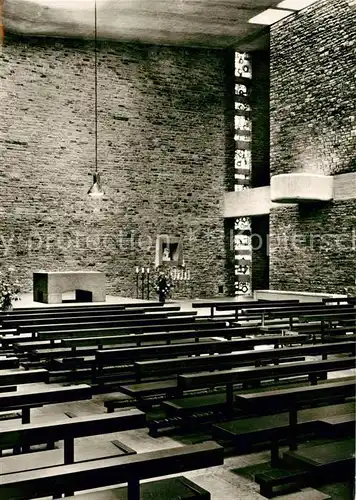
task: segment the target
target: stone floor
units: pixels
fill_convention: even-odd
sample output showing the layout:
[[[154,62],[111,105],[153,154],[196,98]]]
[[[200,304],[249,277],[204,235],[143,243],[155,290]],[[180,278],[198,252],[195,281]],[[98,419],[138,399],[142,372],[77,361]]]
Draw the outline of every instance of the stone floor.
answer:
[[[257,500],[265,498],[258,494],[258,485],[242,475],[238,475],[230,470],[270,461],[268,450],[262,452],[230,457],[225,459],[224,465],[203,470],[191,471],[183,474],[194,481],[200,486],[210,491],[212,500]],[[98,447],[113,440],[117,439],[139,452],[144,452],[180,446],[184,445],[177,440],[169,437],[152,438],[148,434],[147,428],[84,438],[76,440],[77,445],[85,444]],[[34,409],[31,413],[32,422],[54,421],[60,419],[67,418],[64,412],[69,411],[78,416],[104,413],[103,402],[109,395],[95,395],[92,400],[52,405]],[[283,496],[283,500],[322,500],[330,497],[310,488],[307,488],[294,494]],[[15,307],[45,306],[44,304],[34,303],[31,294],[25,294]],[[137,302],[137,299],[120,298],[108,296],[107,303],[118,303]],[[0,421],[0,428],[11,427],[17,424],[19,420]],[[191,310],[191,301],[180,302],[183,310]],[[210,314],[209,310],[201,309],[198,314]],[[332,500],[347,500],[336,495]],[[20,390],[26,390],[26,386],[22,386]],[[59,447],[63,445],[59,443]]]
[[[19,301],[13,302],[14,309],[26,307],[53,307],[53,304],[47,304],[33,301],[33,297],[32,293],[23,293]],[[110,295],[106,295],[106,302],[104,303],[97,302],[96,304],[119,304],[132,303],[147,302],[144,300],[126,297],[121,297]],[[192,310],[192,300],[180,300],[170,299],[166,301],[166,305],[180,305],[182,311],[188,311]],[[200,308],[198,309],[194,309],[198,315],[210,315],[210,308]],[[88,305],[88,303],[83,303],[75,302],[68,304],[68,302],[64,302],[61,304],[55,304],[55,306],[61,307],[63,306]],[[63,294],[63,300],[68,301],[74,300],[74,292],[72,293]],[[150,300],[158,301],[159,300],[155,297],[150,296]],[[231,297],[231,302],[237,302],[238,299]],[[214,314],[227,314],[223,312],[218,312]],[[229,299],[224,298],[220,298],[225,301]],[[193,301],[199,303],[199,299]],[[213,299],[216,300],[221,300],[219,299]]]

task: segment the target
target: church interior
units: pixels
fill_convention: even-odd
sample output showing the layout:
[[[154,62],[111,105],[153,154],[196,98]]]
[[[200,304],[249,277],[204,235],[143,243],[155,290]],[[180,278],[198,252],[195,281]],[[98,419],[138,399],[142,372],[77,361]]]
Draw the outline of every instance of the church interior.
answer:
[[[355,496],[356,192],[356,2],[349,0],[0,0],[0,155],[1,159],[0,246],[0,500],[237,500],[353,500]]]

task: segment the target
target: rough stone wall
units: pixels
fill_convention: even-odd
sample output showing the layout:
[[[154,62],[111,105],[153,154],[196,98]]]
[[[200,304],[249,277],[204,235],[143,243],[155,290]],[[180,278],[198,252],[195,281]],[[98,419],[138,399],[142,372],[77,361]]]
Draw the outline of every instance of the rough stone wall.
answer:
[[[226,280],[224,234],[221,202],[228,170],[233,168],[233,144],[228,122],[227,98],[231,93],[231,79],[227,78],[227,54],[221,51],[145,46],[105,42],[98,44],[98,165],[105,191],[104,199],[98,202],[90,199],[87,194],[94,168],[94,48],[92,42],[39,38],[22,38],[13,36],[7,38],[4,50],[0,57],[1,98],[0,103],[0,142],[2,195],[0,206],[0,265],[15,264],[25,291],[32,289],[32,271],[41,269],[52,270],[96,269],[107,273],[108,292],[126,296],[135,296],[134,266],[153,266],[155,259],[155,243],[157,234],[180,235],[183,239],[185,265],[191,270],[192,281],[186,286],[181,284],[175,294],[192,297],[215,295]]]
[[[355,73],[356,12],[350,1],[322,0],[311,7],[276,24],[271,29],[271,174],[294,172],[311,172],[331,175],[356,171],[355,153],[356,143],[356,92]],[[356,225],[356,199],[349,199],[320,206],[311,204],[299,208],[287,207],[272,210],[270,217],[270,288],[275,289],[285,289],[326,292],[343,292],[345,287],[355,287],[356,269],[355,231]],[[286,238],[288,243],[284,246],[280,241]]]

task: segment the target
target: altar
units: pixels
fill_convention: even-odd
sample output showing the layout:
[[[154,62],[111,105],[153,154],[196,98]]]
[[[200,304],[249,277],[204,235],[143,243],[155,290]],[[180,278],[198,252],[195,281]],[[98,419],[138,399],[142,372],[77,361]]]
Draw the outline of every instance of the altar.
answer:
[[[105,302],[106,298],[105,291],[105,273],[94,271],[84,271],[52,272],[41,271],[33,273],[33,301],[51,304],[62,303],[62,293],[75,290],[76,297],[76,301],[89,302]]]

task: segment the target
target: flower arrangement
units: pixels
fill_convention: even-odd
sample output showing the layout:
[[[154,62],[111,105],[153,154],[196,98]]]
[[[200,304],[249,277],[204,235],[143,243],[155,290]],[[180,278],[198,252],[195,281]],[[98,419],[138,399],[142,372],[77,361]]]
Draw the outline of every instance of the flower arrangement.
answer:
[[[20,286],[18,282],[14,277],[13,272],[16,270],[12,267],[10,267],[4,272],[0,272],[0,306],[2,310],[11,310],[14,301],[19,300]]]
[[[155,290],[159,297],[159,301],[163,303],[165,302],[167,296],[171,291],[173,284],[169,275],[165,274],[162,270],[158,270],[158,274],[154,280],[153,283],[154,290]]]

